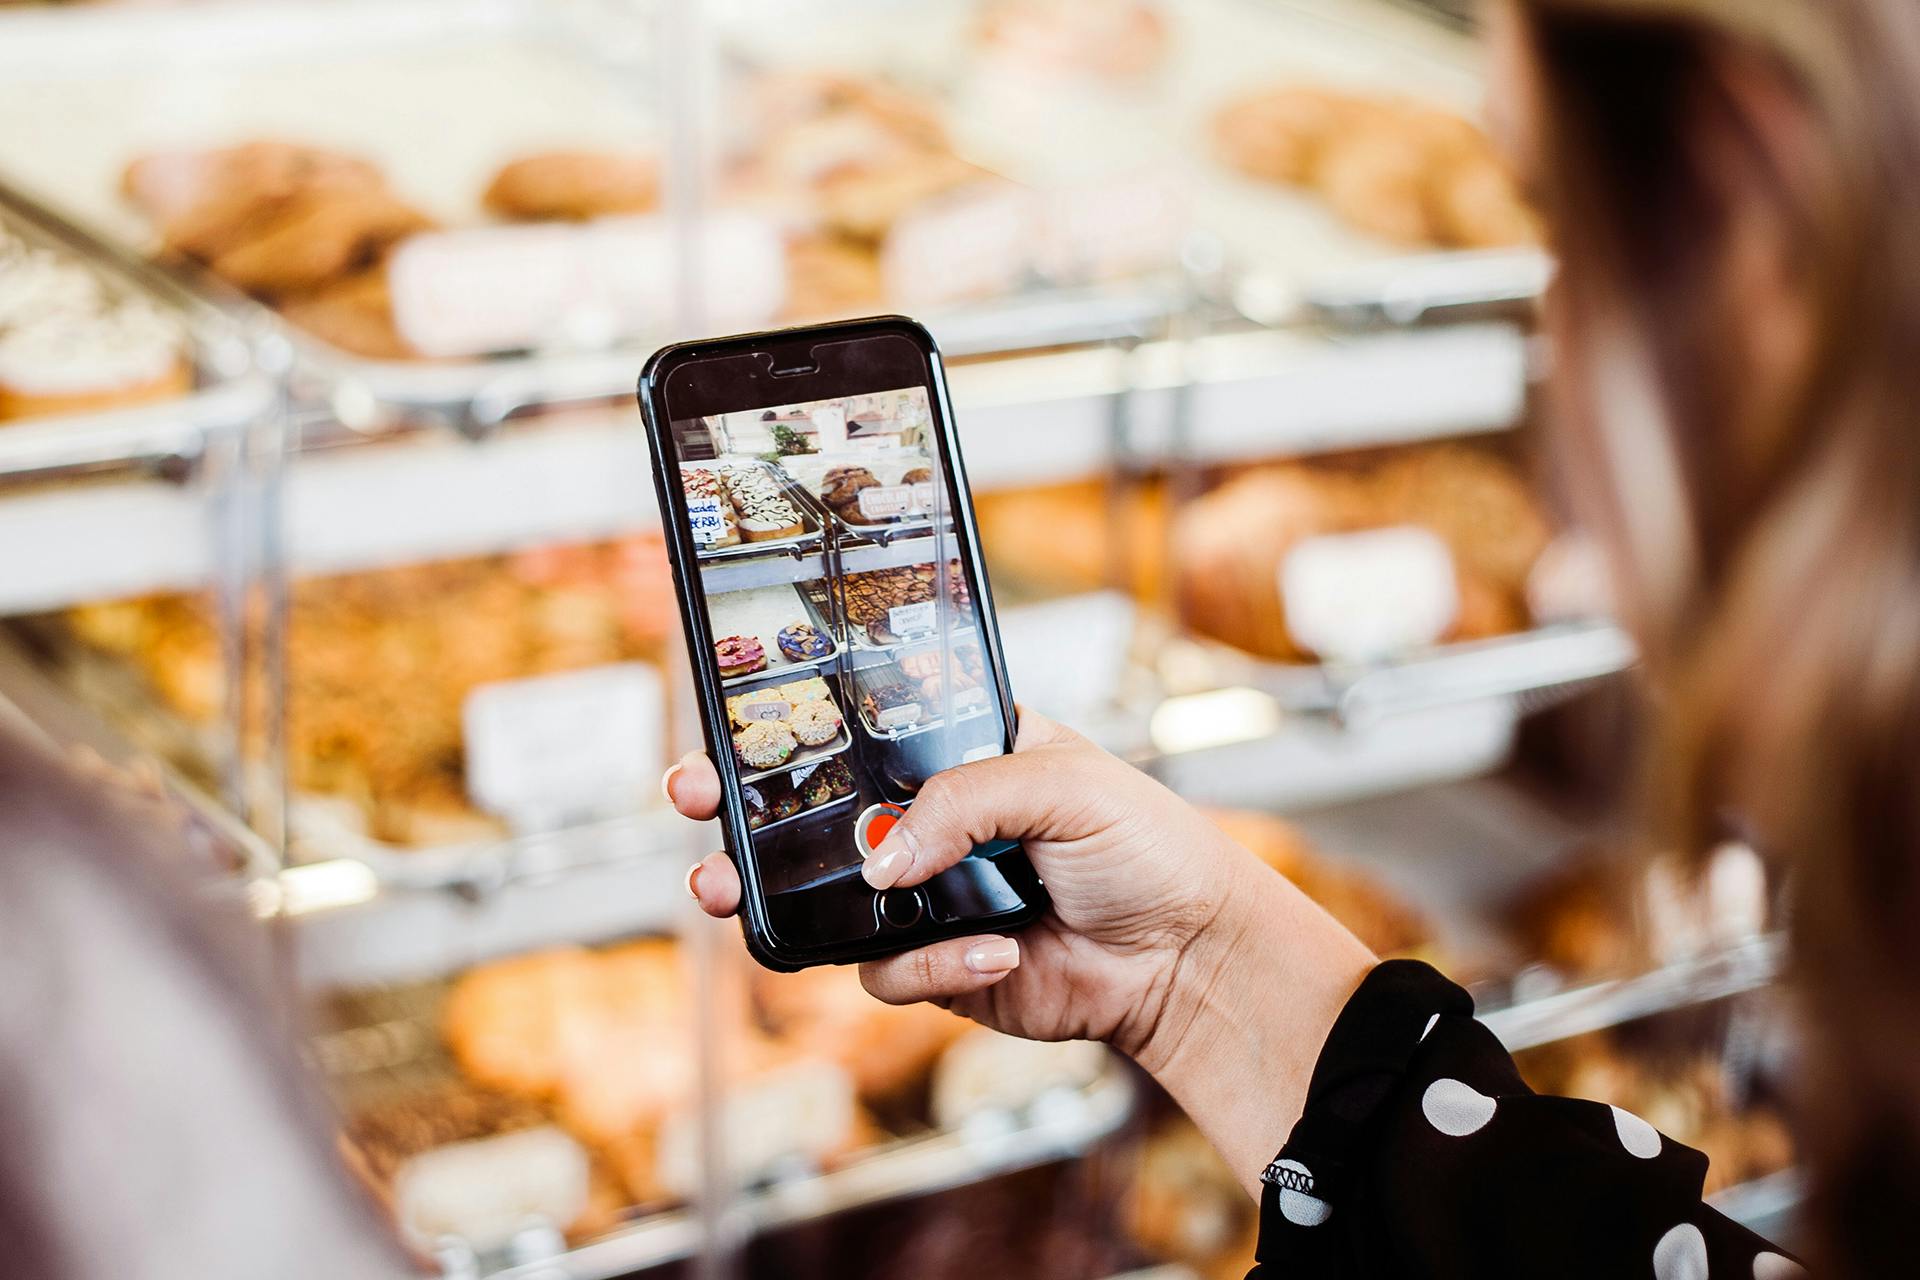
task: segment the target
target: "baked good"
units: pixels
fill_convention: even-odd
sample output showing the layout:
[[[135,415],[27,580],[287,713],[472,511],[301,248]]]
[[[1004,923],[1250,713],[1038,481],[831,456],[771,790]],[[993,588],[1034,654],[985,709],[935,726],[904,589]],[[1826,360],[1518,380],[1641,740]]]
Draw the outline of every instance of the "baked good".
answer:
[[[737,635],[723,638],[715,642],[715,655],[722,678],[731,678],[754,673],[766,669],[767,658],[763,644],[757,638]]]
[[[741,787],[746,809],[745,820],[749,830],[757,829],[767,824],[771,818],[765,794],[758,783]]]
[[[828,787],[833,798],[842,798],[853,793],[855,785],[852,775],[845,762],[837,758],[821,765],[814,775],[815,779],[823,782]]]
[[[496,173],[481,198],[486,208],[502,217],[517,220],[584,220],[611,215],[649,212],[659,204],[660,185],[658,160],[649,152],[563,150],[528,155],[509,162]]]
[[[0,227],[0,422],[124,407],[172,398],[192,389],[192,371],[180,325],[142,297],[114,294],[99,277],[77,260],[27,244]]]
[[[1294,547],[1310,537],[1402,525],[1425,527],[1446,543],[1454,562],[1459,609],[1443,640],[1466,640],[1507,633],[1526,626],[1525,593],[1527,572],[1550,540],[1550,527],[1516,469],[1494,454],[1466,446],[1439,444],[1321,463],[1290,463],[1248,470],[1185,508],[1174,523],[1172,564],[1176,569],[1175,591],[1182,618],[1195,630],[1262,657],[1301,662],[1311,657],[1288,629],[1280,583],[1282,563]]]
[[[839,732],[842,722],[840,714],[830,701],[816,699],[798,703],[793,708],[787,724],[794,738],[803,746],[820,746],[832,740]]]
[[[819,676],[809,676],[780,685],[777,690],[779,696],[794,704],[816,699],[826,699],[831,696],[829,687],[825,679]]]
[[[800,812],[803,806],[800,797],[789,787],[777,791],[769,801],[769,810],[771,818],[776,821],[791,817]]]
[[[248,292],[272,298],[313,290],[335,279],[377,264],[386,250],[405,237],[435,225],[428,216],[386,191],[306,192],[280,202],[209,259],[213,272]]]
[[[929,483],[932,479],[932,473],[930,468],[922,466],[912,468],[903,473],[899,482],[903,485],[911,485],[921,483]]]
[[[784,721],[759,721],[733,734],[736,753],[742,765],[755,770],[774,768],[786,762],[792,755],[796,746],[796,736]]]
[[[903,728],[917,724],[923,713],[920,693],[917,688],[894,676],[882,675],[866,680],[862,698],[862,707],[868,722],[876,728],[881,727],[883,714],[891,712],[891,728]]]
[[[809,808],[818,807],[832,801],[836,796],[827,780],[818,768],[800,785],[799,794],[803,804]]]
[[[299,579],[293,584],[287,626],[285,732],[295,838],[307,851],[338,857],[341,840],[370,839],[395,846],[500,837],[500,822],[474,810],[466,793],[462,705],[480,684],[620,662],[660,662],[677,621],[663,535],[656,530],[622,539]],[[218,627],[202,597],[163,596],[70,612],[65,619],[76,644],[133,667],[165,711],[195,726],[214,724],[226,704]],[[259,744],[270,728],[262,714],[246,730]]]
[[[328,343],[350,353],[375,359],[415,359],[420,355],[398,331],[394,318],[387,273],[383,264],[343,277],[299,296],[281,299],[280,310],[290,322]]]
[[[721,474],[743,538],[748,542],[767,541],[796,536],[805,531],[799,511],[785,495],[779,483],[768,470],[760,466],[731,465],[723,468]]]
[[[1356,94],[1315,85],[1290,85],[1260,90],[1231,100],[1216,114],[1213,134],[1225,163],[1253,177],[1303,188],[1318,194],[1343,221],[1361,232],[1403,244],[1475,248],[1537,243],[1538,226],[1488,140],[1470,121],[1420,103]]]
[[[234,285],[270,301],[325,340],[354,353],[379,358],[414,358],[416,354],[394,328],[383,263],[390,250],[407,236],[434,227],[432,218],[393,191],[375,165],[361,157],[322,148],[268,140],[209,150],[157,153],[134,160],[122,177],[125,192],[156,223],[165,252],[199,262]]]
[[[834,643],[829,635],[804,620],[782,628],[776,637],[777,646],[790,661],[797,662],[808,661],[828,656],[834,652]]]
[[[841,465],[829,469],[823,476],[819,495],[823,503],[844,521],[851,523],[871,523],[859,509],[859,495],[862,490],[879,486],[879,480],[866,467]]]

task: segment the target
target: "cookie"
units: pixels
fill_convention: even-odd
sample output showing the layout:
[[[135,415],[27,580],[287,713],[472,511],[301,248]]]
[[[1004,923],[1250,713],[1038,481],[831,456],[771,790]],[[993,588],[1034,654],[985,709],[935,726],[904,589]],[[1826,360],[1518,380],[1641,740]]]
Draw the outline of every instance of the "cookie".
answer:
[[[751,769],[766,769],[778,767],[791,757],[796,747],[796,736],[784,721],[761,721],[746,727],[733,736],[735,750],[741,764]]]

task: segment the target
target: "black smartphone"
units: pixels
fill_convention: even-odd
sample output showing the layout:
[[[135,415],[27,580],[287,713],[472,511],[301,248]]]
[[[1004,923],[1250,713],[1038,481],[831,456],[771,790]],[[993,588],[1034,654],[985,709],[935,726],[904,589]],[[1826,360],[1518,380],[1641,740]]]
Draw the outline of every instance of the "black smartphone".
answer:
[[[875,892],[858,873],[863,860],[936,772],[1011,750],[1016,718],[939,352],[925,328],[899,316],[884,317],[671,345],[649,358],[637,387],[709,752],[722,779],[725,842],[743,883],[742,919],[750,951],[761,964],[780,970],[860,960],[955,936],[1017,928],[1046,909],[1045,889],[1017,842],[994,842],[919,887]]]

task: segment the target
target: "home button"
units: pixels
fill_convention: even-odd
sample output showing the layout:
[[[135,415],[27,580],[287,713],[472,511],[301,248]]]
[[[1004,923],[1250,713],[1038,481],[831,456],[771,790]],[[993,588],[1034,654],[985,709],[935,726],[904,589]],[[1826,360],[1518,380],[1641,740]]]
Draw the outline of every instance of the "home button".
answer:
[[[879,894],[878,909],[880,918],[886,925],[898,929],[907,929],[919,922],[925,911],[924,898],[918,890],[892,890]]]

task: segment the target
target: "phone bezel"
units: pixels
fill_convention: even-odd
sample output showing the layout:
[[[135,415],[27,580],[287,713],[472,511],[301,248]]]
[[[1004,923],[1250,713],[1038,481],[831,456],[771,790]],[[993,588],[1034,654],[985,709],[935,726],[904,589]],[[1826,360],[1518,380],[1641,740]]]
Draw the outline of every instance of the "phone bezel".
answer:
[[[653,462],[655,486],[709,755],[720,772],[725,798],[720,815],[726,850],[742,878],[742,917],[747,943],[757,961],[772,969],[793,970],[825,963],[846,963],[917,947],[940,939],[1018,927],[1039,916],[1049,905],[1043,885],[1020,848],[994,856],[994,863],[1021,897],[1019,909],[944,923],[928,915],[910,929],[882,928],[867,942],[811,944],[775,934],[740,797],[739,773],[727,734],[724,698],[717,669],[697,659],[714,644],[682,489],[668,478],[677,477],[680,461],[671,422],[690,417],[776,407],[921,385],[927,387],[960,553],[974,576],[985,657],[996,679],[1007,751],[1017,730],[1017,714],[1008,683],[992,593],[983,556],[939,349],[928,330],[905,316],[886,316],[678,343],[657,350],[643,366],[636,390]],[[892,336],[908,341],[920,363],[910,370],[903,360],[899,380],[880,386],[892,373],[846,382],[850,375],[816,361],[812,372],[773,372],[805,365],[818,346]],[[669,385],[677,374],[705,362],[769,355],[763,367],[744,370],[753,390],[742,396],[737,378],[707,404],[699,387],[676,391],[677,404],[668,408]]]

